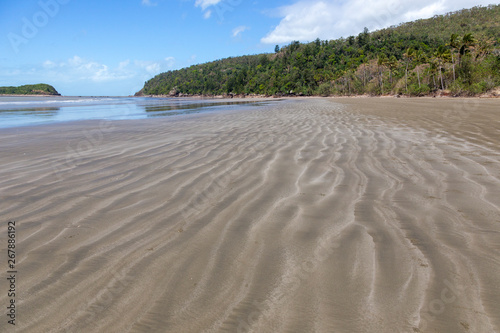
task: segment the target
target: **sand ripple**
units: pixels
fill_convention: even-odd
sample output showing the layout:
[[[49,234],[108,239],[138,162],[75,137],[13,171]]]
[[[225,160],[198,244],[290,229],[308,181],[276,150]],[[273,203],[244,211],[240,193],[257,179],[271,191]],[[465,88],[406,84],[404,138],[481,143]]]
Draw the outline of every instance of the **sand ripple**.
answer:
[[[1,162],[0,179],[2,224],[13,218],[18,224],[19,315],[18,332],[476,332],[500,332],[500,118],[498,101],[478,101],[471,116],[459,101],[397,100],[346,100],[306,99],[286,101],[250,110],[182,118],[104,123],[93,122],[0,131]],[[5,281],[1,282],[0,304],[7,304]],[[6,232],[1,232],[0,243],[6,245]]]

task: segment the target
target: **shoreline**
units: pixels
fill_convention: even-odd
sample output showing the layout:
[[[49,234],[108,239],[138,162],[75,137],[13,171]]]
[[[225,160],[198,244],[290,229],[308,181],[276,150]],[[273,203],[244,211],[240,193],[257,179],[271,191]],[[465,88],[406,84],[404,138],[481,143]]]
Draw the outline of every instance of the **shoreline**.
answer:
[[[288,98],[292,99],[297,98],[452,98],[500,98],[500,87],[487,93],[476,95],[453,95],[449,92],[445,93],[439,92],[421,96],[403,95],[405,94],[397,95],[388,94],[384,95],[331,95],[327,96],[315,95],[308,96],[302,95],[256,95],[252,94],[248,95],[243,94],[225,95],[189,95],[185,94],[175,95],[139,95],[117,96],[85,96],[73,95],[73,96],[42,94],[0,94],[0,97],[52,97],[73,98],[77,97],[86,98],[170,98],[177,99],[181,98],[196,99],[205,99],[209,100],[214,99],[265,99]]]
[[[418,103],[418,101],[448,101],[448,105],[452,106],[460,100],[468,101],[483,100],[495,100],[498,98],[476,97],[452,97],[448,96],[434,97],[425,96],[419,97],[406,97],[397,98],[393,96],[370,96],[363,95],[359,96],[319,97],[321,96],[271,97],[254,96],[251,98],[240,97],[228,98],[208,98],[199,96],[191,97],[179,97],[175,98],[162,96],[143,96],[143,98],[157,98],[193,100],[207,101],[207,103],[215,103],[212,107],[216,107],[218,101],[230,104],[236,104],[235,109],[237,113],[237,103],[255,103],[285,101],[316,100],[320,100],[324,99],[336,102],[355,100],[386,101],[392,105],[397,105],[401,101],[407,101],[413,103]],[[73,124],[84,123],[90,121],[104,121],[105,118],[94,118],[92,119],[82,119],[58,120],[43,122],[25,123],[3,127],[0,127],[0,131],[4,131],[11,128],[18,130],[22,128],[32,128],[42,126],[53,126],[51,125],[63,126],[66,124]],[[212,109],[193,114],[180,114],[164,116],[166,118],[171,120],[186,117],[195,117],[205,113],[214,114],[222,112],[222,110]],[[83,98],[131,98],[132,97],[90,96],[84,96]],[[133,119],[109,119],[107,117],[105,121],[133,121]],[[67,98],[74,99],[82,98],[81,96],[61,96],[60,98]],[[231,107],[227,108],[223,112],[230,111]],[[137,120],[146,120],[149,118],[140,118]],[[51,96],[46,96],[41,98],[42,99]],[[40,110],[44,109],[41,106]],[[22,112],[22,109],[17,110]]]
[[[40,97],[56,97],[54,96],[62,97],[66,97],[68,96],[63,96],[59,94],[0,94],[0,97],[31,97],[35,96]]]
[[[500,88],[497,88],[489,92],[483,94],[473,95],[453,95],[448,91],[443,92],[441,91],[421,96],[403,95],[405,94],[397,95],[388,94],[386,95],[370,95],[366,94],[362,95],[331,95],[327,96],[315,95],[308,96],[302,95],[259,95],[249,94],[251,95],[239,94],[213,95],[190,95],[186,94],[172,95],[141,95],[127,96],[131,97],[162,98],[182,98],[205,99],[231,99],[236,98],[240,99],[279,98],[358,98],[451,98],[449,99],[457,98],[500,98]]]

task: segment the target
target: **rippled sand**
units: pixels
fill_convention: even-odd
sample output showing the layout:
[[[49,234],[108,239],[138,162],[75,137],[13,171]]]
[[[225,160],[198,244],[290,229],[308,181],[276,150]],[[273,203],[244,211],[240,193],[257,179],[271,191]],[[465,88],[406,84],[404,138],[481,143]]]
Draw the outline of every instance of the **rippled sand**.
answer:
[[[372,99],[303,99],[242,111],[180,118],[113,122],[89,122],[0,131],[0,189],[1,243],[6,253],[7,220],[17,220],[18,260],[17,332],[500,332],[500,100]],[[0,304],[7,305],[7,284],[5,278],[0,284]],[[0,330],[11,329],[2,315]],[[7,271],[5,254],[1,271]]]

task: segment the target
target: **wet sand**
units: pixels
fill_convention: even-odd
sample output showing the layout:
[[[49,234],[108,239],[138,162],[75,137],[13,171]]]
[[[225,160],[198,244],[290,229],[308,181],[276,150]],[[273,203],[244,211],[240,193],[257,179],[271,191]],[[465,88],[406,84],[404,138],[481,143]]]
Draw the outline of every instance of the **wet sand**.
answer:
[[[291,100],[250,110],[164,119],[105,122],[92,121],[0,131],[0,204],[2,253],[6,253],[8,220],[16,220],[17,332],[500,332],[500,99],[313,99]],[[5,308],[9,301],[7,280],[0,281],[0,305]],[[13,330],[2,315],[0,331]],[[7,258],[3,254],[2,275],[7,271]]]

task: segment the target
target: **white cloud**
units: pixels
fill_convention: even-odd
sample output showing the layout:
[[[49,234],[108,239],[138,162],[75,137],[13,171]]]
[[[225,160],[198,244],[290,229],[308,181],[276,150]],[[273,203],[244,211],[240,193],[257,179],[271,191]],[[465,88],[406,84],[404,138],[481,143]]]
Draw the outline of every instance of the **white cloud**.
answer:
[[[0,68],[0,81],[5,82],[5,85],[19,85],[28,82],[45,82],[53,85],[61,94],[92,95],[113,94],[117,95],[134,93],[139,90],[145,81],[160,73],[173,69],[177,60],[173,57],[167,57],[157,60],[136,60],[126,59],[113,63],[99,63],[76,55],[63,61],[50,59],[45,60],[34,66],[15,68]],[[130,91],[133,87],[136,91]]]
[[[51,84],[62,94],[89,95],[98,95],[107,94],[115,95],[132,94],[141,89],[145,81],[160,73],[173,69],[178,61],[173,57],[166,57],[156,60],[149,60],[125,59],[111,63],[101,63],[76,55],[65,60],[47,59],[34,66],[29,66],[14,68],[0,67],[0,85],[19,85],[34,82],[43,82]],[[187,61],[192,62],[196,58],[191,58]]]
[[[68,65],[73,66],[75,67],[80,65],[83,60],[78,56],[74,55],[73,58],[68,59],[67,62],[61,62],[60,61],[59,66],[63,67]],[[49,59],[48,61],[50,61]]]
[[[137,67],[145,70],[152,75],[159,74],[161,70],[161,64],[157,62],[149,61],[145,61],[138,60],[134,61],[134,63]]]
[[[221,2],[223,1],[221,0],[196,0],[195,3],[195,7],[201,7],[202,11],[204,12],[203,16],[205,19],[209,19],[212,15],[212,10],[208,9],[209,7],[214,6],[215,6]]]
[[[142,0],[142,5],[147,6],[155,6],[158,4],[156,3],[155,3],[150,0]]]
[[[172,68],[174,66],[175,62],[175,58],[173,57],[167,57],[163,60],[166,62],[166,67],[168,68]]]
[[[48,69],[52,68],[57,67],[57,64],[49,60],[48,60],[43,63],[43,67]]]
[[[209,7],[212,6],[216,5],[222,1],[223,0],[196,0],[195,5],[197,7],[201,7],[203,11],[204,10]]]
[[[359,34],[366,26],[371,31],[408,21],[431,17],[435,15],[479,5],[488,5],[490,0],[391,0],[387,1],[373,0],[353,0],[349,1],[327,0],[299,0],[293,4],[276,9],[282,18],[279,24],[260,41],[266,44],[278,44],[287,43],[293,40],[306,41],[311,41],[317,38],[324,39],[332,39]]]
[[[49,60],[44,62],[44,67],[50,69],[52,74],[62,78],[66,78],[69,80],[88,80],[96,82],[108,81],[112,80],[128,78],[130,76],[124,72],[123,73],[124,63],[120,63],[119,70],[110,70],[109,66],[92,61],[91,62],[76,55],[66,61],[60,62],[56,65],[61,69],[57,70],[54,69],[55,63]]]
[[[238,37],[242,33],[245,31],[250,29],[249,27],[245,26],[239,26],[235,28],[234,28],[232,32],[232,36],[234,37]]]
[[[445,12],[445,7],[444,0],[436,3],[429,4],[429,5],[423,8],[414,11],[408,12],[404,15],[404,21],[412,21],[416,20],[420,18],[426,18],[431,17],[437,14],[437,13],[441,13]]]
[[[120,62],[118,68],[119,69],[121,70],[126,68],[130,63],[130,60],[127,59],[127,60]]]
[[[175,57],[167,57],[159,61],[132,60],[127,59],[120,62],[115,66],[111,66],[93,61],[91,61],[76,55],[64,61],[56,62],[49,60],[45,61],[37,68],[22,71],[19,75],[26,75],[28,74],[63,82],[77,82],[82,81],[101,82],[118,81],[137,78],[145,79],[173,68],[175,61]]]

